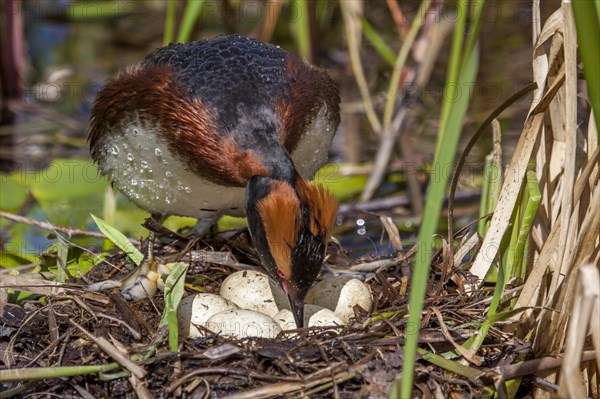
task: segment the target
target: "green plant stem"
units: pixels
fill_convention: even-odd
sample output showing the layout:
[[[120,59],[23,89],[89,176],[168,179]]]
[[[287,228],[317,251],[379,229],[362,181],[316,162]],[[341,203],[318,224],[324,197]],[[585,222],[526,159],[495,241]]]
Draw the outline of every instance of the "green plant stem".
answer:
[[[185,278],[188,266],[184,263],[178,262],[167,266],[170,266],[171,270],[165,282],[164,296],[165,304],[161,320],[161,325],[168,325],[168,340],[170,350],[174,352],[178,350],[179,334],[177,315],[177,309],[185,291]]]
[[[471,381],[475,381],[484,376],[487,372],[480,370],[476,369],[445,358],[441,356],[422,349],[417,350],[424,360],[430,363],[438,366],[459,375],[466,377]]]
[[[492,156],[488,155],[485,159],[485,164],[483,174],[483,182],[481,198],[479,210],[479,217],[477,230],[478,234],[482,237],[485,235],[487,223],[487,218],[483,217],[488,214],[489,205],[488,207],[489,200],[491,180],[493,172],[492,167]]]
[[[175,24],[176,10],[176,0],[168,0],[165,20],[165,24],[163,40],[163,45],[167,45],[173,41],[174,35]]]
[[[392,67],[393,67],[395,62],[396,56],[393,50],[388,45],[385,41],[368,21],[364,16],[361,20],[361,25],[363,33],[365,37],[371,44],[384,61]]]
[[[600,51],[598,50],[600,47],[600,0],[573,0],[572,5],[576,28],[579,48],[584,67],[583,71],[587,82],[588,93],[594,114],[595,123],[598,128],[598,134],[600,139]]]
[[[386,319],[390,319],[393,317],[397,315],[406,312],[403,310],[397,310],[395,311],[385,312],[378,315],[370,318],[366,320],[363,324],[363,328],[365,328],[372,323]]]
[[[453,38],[447,75],[443,94],[444,94],[442,111],[441,112],[439,134],[443,136],[438,138],[435,155],[435,159],[439,159],[439,153],[442,147],[442,139],[446,129],[445,129],[451,110],[451,101],[455,101],[458,89],[457,81],[460,70],[462,49],[463,45],[465,28],[467,19],[467,0],[459,0],[456,5],[457,9],[457,20]]]
[[[27,368],[16,369],[0,370],[0,382],[30,380],[35,379],[58,378],[105,372],[117,369],[121,366],[117,363],[108,363],[110,364],[98,365],[55,367]]]
[[[515,207],[511,221],[512,229],[508,247],[503,251],[505,254],[502,259],[503,260],[504,278],[502,282],[501,292],[503,292],[505,286],[513,275],[515,257],[519,235],[521,215],[522,215],[525,205],[527,197],[527,193],[524,186],[520,190],[519,200],[520,206]],[[495,282],[498,284],[499,280]]]
[[[177,39],[180,43],[189,41],[195,24],[198,19],[204,3],[204,0],[188,0],[184,13],[183,20],[179,32]]]
[[[293,26],[296,36],[296,40],[299,52],[304,59],[311,61],[312,56],[310,34],[310,26],[309,15],[308,0],[295,0],[295,5],[298,12],[298,18],[294,21]]]
[[[407,335],[404,347],[404,358],[400,394],[401,398],[412,398],[414,372],[420,325],[433,246],[433,236],[436,232],[445,192],[449,181],[442,171],[453,162],[459,138],[461,134],[464,117],[470,101],[470,92],[458,98],[445,97],[442,109],[442,121],[438,135],[438,148],[436,152],[435,161],[436,168],[433,174],[425,207],[423,221],[418,239],[419,248],[416,256],[414,270],[412,277],[409,304],[408,328],[416,332]],[[446,82],[445,94],[449,86],[458,87],[466,87],[475,81],[479,62],[479,45],[474,45],[471,52],[467,54],[462,52],[462,34],[465,32],[467,1],[463,0],[458,3],[458,21],[452,47],[450,64],[456,69],[453,77],[450,73]],[[473,30],[471,34],[477,36],[479,31]]]
[[[470,9],[472,25],[468,28],[475,32],[479,32],[483,18],[481,18],[483,11],[485,7],[485,1],[470,1],[471,11]],[[473,34],[467,36],[467,41],[465,47],[464,54],[470,54],[476,44],[478,39],[478,35],[471,35]]]
[[[414,366],[416,359],[416,351],[418,343],[418,333],[432,254],[433,236],[436,232],[445,192],[448,184],[447,179],[443,172],[443,165],[448,165],[452,163],[460,134],[463,118],[470,99],[465,96],[459,109],[452,113],[449,119],[447,128],[451,132],[442,136],[442,147],[447,149],[441,153],[436,161],[439,166],[434,172],[425,207],[423,221],[418,238],[419,248],[416,256],[414,270],[411,282],[411,292],[409,302],[409,313],[407,325],[417,332],[413,334],[407,334],[407,339],[404,348],[404,363],[402,377],[402,389],[401,394],[403,398],[411,396]],[[470,56],[470,60],[466,65],[465,70],[458,82],[472,82],[476,75],[479,60],[478,53],[478,46]]]
[[[525,194],[527,198],[516,246],[513,263],[514,272],[512,277],[523,277],[524,273],[522,269],[526,245],[533,222],[539,205],[541,200],[541,194],[535,172],[533,171],[527,171],[526,178]]]

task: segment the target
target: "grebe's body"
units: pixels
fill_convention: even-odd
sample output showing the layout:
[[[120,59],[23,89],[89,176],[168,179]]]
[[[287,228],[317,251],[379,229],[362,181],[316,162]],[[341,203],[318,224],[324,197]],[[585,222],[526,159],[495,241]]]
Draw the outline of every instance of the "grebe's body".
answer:
[[[92,157],[114,185],[139,206],[156,215],[175,215],[203,217],[215,214],[247,215],[250,231],[265,269],[288,293],[298,324],[302,314],[304,295],[317,276],[323,263],[326,238],[335,218],[336,201],[325,189],[308,181],[327,158],[327,152],[339,121],[339,96],[334,84],[324,71],[301,62],[298,58],[277,47],[239,36],[223,36],[208,41],[171,45],[154,51],[139,65],[109,81],[99,95],[94,106],[89,139]]]
[[[316,171],[327,159],[327,152],[339,121],[339,101],[335,87],[323,71],[305,64],[292,55],[276,47],[238,36],[223,36],[213,40],[173,45],[156,50],[139,66],[121,74],[105,86],[94,108],[90,141],[93,157],[112,182],[137,205],[154,213],[198,217],[210,216],[216,212],[239,216],[245,213],[245,187],[251,175],[278,175],[289,180],[290,156],[297,172],[306,179],[312,179]]]

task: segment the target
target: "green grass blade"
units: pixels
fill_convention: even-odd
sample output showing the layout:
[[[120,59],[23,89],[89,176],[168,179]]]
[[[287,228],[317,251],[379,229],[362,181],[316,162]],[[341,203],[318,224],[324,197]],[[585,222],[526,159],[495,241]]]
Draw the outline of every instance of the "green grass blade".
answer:
[[[165,301],[165,305],[160,324],[168,326],[168,338],[170,350],[174,352],[178,350],[178,332],[177,309],[184,293],[185,278],[188,266],[187,264],[179,262],[168,265],[167,266],[172,270],[165,282],[164,297]]]
[[[458,78],[462,61],[461,57],[464,39],[465,30],[467,19],[467,0],[459,0],[456,5],[457,15],[457,20],[453,38],[447,75],[444,90],[444,101],[442,107],[440,121],[439,135],[436,147],[435,159],[439,159],[439,153],[442,147],[442,138],[446,131],[446,126],[452,107],[452,102],[456,99],[458,88]]]
[[[485,162],[483,174],[483,181],[481,198],[479,212],[479,217],[477,231],[482,238],[485,234],[487,229],[487,220],[484,216],[488,214],[490,189],[492,174],[492,157],[493,156],[489,155],[485,157]]]
[[[183,19],[177,39],[180,43],[189,41],[195,24],[198,19],[204,3],[204,0],[188,0],[184,13]]]
[[[466,377],[471,381],[475,381],[479,379],[486,374],[485,372],[468,366],[463,365],[459,363],[445,358],[439,355],[429,352],[425,350],[420,349],[418,350],[421,355],[423,359],[431,363],[456,374]]]
[[[295,33],[295,37],[299,52],[304,59],[311,60],[312,56],[310,28],[308,1],[306,0],[295,0],[295,6],[298,11],[298,18],[294,21],[293,26]]]
[[[572,5],[577,34],[577,39],[584,67],[583,71],[587,82],[588,93],[594,114],[596,126],[600,127],[600,25],[600,1],[580,0],[573,0]],[[600,138],[600,128],[598,133]]]
[[[413,385],[414,364],[416,360],[416,354],[418,343],[418,333],[424,301],[425,293],[431,260],[433,243],[433,236],[436,232],[446,189],[448,185],[447,177],[442,171],[445,167],[436,168],[432,177],[424,212],[424,218],[418,238],[419,248],[416,257],[413,276],[411,282],[411,293],[409,301],[409,310],[408,325],[417,332],[413,334],[408,334],[404,348],[404,359],[402,376],[401,397],[411,397]],[[462,129],[463,120],[470,101],[470,96],[462,95],[454,102],[449,104],[445,102],[444,106],[452,110],[448,112],[447,122],[444,128],[446,132],[438,134],[438,139],[444,151],[439,152],[435,159],[436,164],[443,166],[452,164]],[[476,44],[459,74],[457,83],[461,87],[465,87],[475,81],[479,63],[479,48]],[[445,100],[450,101],[450,97]]]
[[[524,277],[525,270],[521,267],[525,264],[524,259],[525,250],[530,231],[533,224],[536,213],[541,200],[541,194],[535,171],[528,171],[526,175],[526,181],[525,192],[527,196],[527,201],[523,215],[523,219],[521,225],[515,251],[513,265],[515,269],[512,277]]]
[[[366,19],[367,18],[361,17],[361,25],[363,33],[365,37],[385,62],[389,65],[393,67],[395,63],[396,56],[393,50]]]
[[[66,270],[69,260],[68,254],[69,250],[69,244],[62,236],[58,236],[57,241],[57,263],[56,267],[57,271],[55,281],[63,283],[67,281],[68,277]]]
[[[174,34],[176,13],[176,0],[168,0],[167,6],[167,10],[165,20],[165,24],[163,40],[163,45],[167,45],[172,42],[174,38]]]
[[[470,19],[473,23],[468,27],[475,32],[479,32],[483,19],[482,14],[485,7],[485,1],[471,1],[470,4],[471,7],[470,12]],[[478,35],[467,35],[467,41],[465,47],[464,54],[470,54],[476,44],[478,39]]]
[[[506,283],[512,278],[514,269],[516,252],[520,229],[520,221],[527,195],[527,194],[522,186],[519,196],[519,201],[521,205],[516,207],[513,213],[511,222],[512,226],[512,229],[510,237],[510,242],[506,248],[501,248],[506,255],[502,257],[505,260],[504,265],[504,281],[502,281],[502,292]],[[499,278],[497,282],[498,284]]]
[[[126,236],[116,229],[108,224],[100,218],[92,214],[90,214],[93,219],[101,232],[111,241],[119,248],[126,253],[133,261],[137,265],[141,264],[143,258],[143,254],[128,240]]]

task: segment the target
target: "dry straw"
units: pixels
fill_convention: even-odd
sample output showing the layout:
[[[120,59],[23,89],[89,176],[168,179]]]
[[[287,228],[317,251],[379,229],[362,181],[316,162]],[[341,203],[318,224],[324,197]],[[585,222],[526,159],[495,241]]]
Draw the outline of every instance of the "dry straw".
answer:
[[[510,165],[504,174],[504,182],[490,226],[471,270],[482,281],[494,263],[503,237],[510,232],[509,224],[518,202],[519,194],[526,183],[525,178],[529,162],[535,160],[535,171],[541,194],[541,200],[528,243],[528,261],[524,284],[513,308],[527,310],[514,315],[509,328],[517,335],[531,340],[536,358],[564,354],[562,368],[537,374],[548,382],[559,385],[559,397],[599,397],[598,371],[600,367],[600,286],[598,269],[600,261],[600,202],[598,133],[589,104],[580,99],[587,97],[577,74],[577,37],[570,3],[563,2],[562,7],[548,19],[536,38],[533,56],[534,81],[538,84],[528,117]],[[595,362],[582,362],[582,353],[595,350]],[[549,392],[539,389],[535,397],[547,397]]]

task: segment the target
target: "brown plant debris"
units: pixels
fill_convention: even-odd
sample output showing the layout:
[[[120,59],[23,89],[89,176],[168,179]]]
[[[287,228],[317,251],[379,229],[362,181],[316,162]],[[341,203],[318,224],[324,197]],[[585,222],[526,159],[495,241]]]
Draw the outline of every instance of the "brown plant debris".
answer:
[[[61,395],[100,397],[222,397],[251,398],[294,397],[328,398],[389,397],[390,388],[401,371],[403,338],[414,331],[406,322],[408,295],[406,288],[414,252],[409,250],[392,258],[355,260],[354,264],[378,261],[384,266],[373,272],[360,272],[372,288],[376,308],[369,314],[358,309],[356,320],[338,333],[330,329],[314,328],[300,330],[299,337],[291,339],[285,334],[274,340],[256,339],[232,340],[215,335],[200,339],[183,339],[178,353],[169,351],[166,332],[159,325],[163,304],[162,294],[136,302],[124,301],[117,290],[94,295],[70,290],[49,295],[44,301],[30,300],[22,307],[11,305],[4,308],[0,341],[0,364],[2,369],[29,369],[74,366],[107,365],[105,372],[39,380],[0,382],[1,391],[18,392],[17,396],[35,392],[37,398]],[[420,340],[432,352],[448,352],[476,333],[475,323],[481,323],[492,291],[484,288],[475,295],[467,296],[453,280],[467,276],[460,270],[444,270],[449,263],[440,252],[432,269]],[[479,366],[472,365],[470,378],[450,372],[425,360],[418,361],[415,395],[420,396],[429,391],[443,392],[445,397],[479,398],[484,386],[492,383],[500,365],[509,364],[517,355],[529,352],[526,344],[499,330],[492,329],[476,358]],[[202,291],[218,292],[221,281],[235,269],[252,267],[258,264],[244,233],[231,239],[196,240],[192,248],[184,242],[167,245],[156,252],[164,259],[192,259],[188,282],[203,280]],[[116,266],[122,266],[127,260],[119,254],[93,269],[87,277],[94,280],[106,278]],[[191,256],[189,251],[213,254],[222,251],[227,262],[209,263],[214,257]],[[351,270],[353,265],[338,265],[329,263],[327,273]]]

